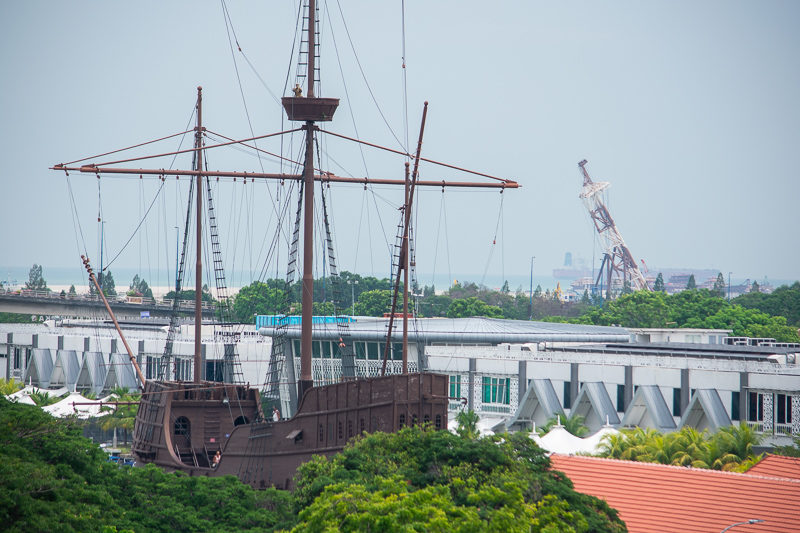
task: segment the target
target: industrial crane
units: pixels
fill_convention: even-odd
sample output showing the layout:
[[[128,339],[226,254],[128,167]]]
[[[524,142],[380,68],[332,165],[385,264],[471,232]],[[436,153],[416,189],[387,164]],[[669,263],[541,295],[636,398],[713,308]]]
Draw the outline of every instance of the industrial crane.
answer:
[[[588,161],[584,159],[578,163],[584,179],[582,191],[579,196],[583,201],[598,233],[604,239],[605,249],[602,262],[594,285],[603,295],[603,284],[605,280],[605,297],[610,298],[617,292],[617,288],[624,287],[626,282],[635,290],[649,290],[647,283],[631,253],[624,241],[603,201],[601,193],[610,186],[610,182],[594,182],[585,168]],[[614,280],[619,280],[615,285]]]

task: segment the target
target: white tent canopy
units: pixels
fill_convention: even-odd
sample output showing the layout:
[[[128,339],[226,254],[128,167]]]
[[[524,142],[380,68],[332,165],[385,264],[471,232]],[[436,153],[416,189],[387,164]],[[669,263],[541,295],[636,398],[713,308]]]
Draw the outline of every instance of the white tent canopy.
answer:
[[[549,452],[553,453],[557,453],[565,455],[582,453],[587,454],[596,454],[602,440],[606,435],[620,433],[610,425],[605,425],[595,433],[585,438],[581,438],[573,435],[566,430],[563,425],[556,425],[545,435],[541,437],[531,434],[531,436],[538,445]]]
[[[78,418],[85,419],[105,416],[112,411],[101,411],[102,400],[91,400],[84,398],[80,393],[74,392],[57,403],[44,407],[43,410],[58,418],[76,415]]]

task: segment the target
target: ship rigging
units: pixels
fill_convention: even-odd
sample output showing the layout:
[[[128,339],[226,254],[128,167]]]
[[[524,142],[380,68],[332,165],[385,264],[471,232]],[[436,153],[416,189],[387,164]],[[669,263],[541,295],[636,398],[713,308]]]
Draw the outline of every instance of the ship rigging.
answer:
[[[425,104],[415,154],[385,147],[319,128],[316,123],[332,121],[340,100],[316,96],[316,0],[309,0],[306,33],[306,95],[298,85],[291,95],[280,100],[288,119],[302,124],[289,130],[207,145],[208,131],[203,122],[203,88],[197,87],[194,147],[160,154],[80,164],[68,163],[53,165],[52,170],[100,176],[106,174],[190,177],[195,198],[195,311],[192,383],[179,380],[178,372],[163,368],[156,380],[145,380],[139,371],[144,391],[137,416],[132,451],[140,461],[154,463],[170,470],[181,470],[193,475],[216,475],[231,474],[256,487],[276,486],[290,488],[294,469],[313,455],[336,453],[353,436],[364,431],[394,431],[410,423],[429,422],[439,429],[447,424],[447,376],[423,372],[407,372],[409,268],[413,264],[409,245],[413,205],[416,187],[512,189],[519,187],[516,181],[462,168],[421,156],[427,109]],[[202,326],[203,188],[207,189],[215,272],[220,272],[218,239],[214,229],[214,212],[211,200],[211,180],[221,178],[296,181],[302,191],[302,205],[297,207],[297,223],[302,209],[302,306],[300,360],[296,413],[286,421],[263,415],[260,390],[237,382],[234,352],[227,349],[223,383],[209,380],[203,375]],[[405,191],[393,282],[392,307],[380,378],[370,378],[348,375],[339,383],[315,387],[312,372],[312,334],[314,238],[314,184],[402,185]],[[232,145],[247,146],[255,141],[302,131],[304,135],[303,161],[290,161],[303,168],[301,174],[210,170],[203,163],[208,150]],[[315,165],[315,151],[320,133],[405,157],[404,179],[342,177]],[[386,375],[391,333],[402,283],[403,325],[402,375]],[[182,154],[193,154],[194,164],[191,170],[119,166],[141,161]],[[420,161],[476,176],[479,181],[423,180],[419,178]],[[278,397],[277,382],[282,363],[283,340],[274,338],[266,395],[272,402]],[[288,325],[288,316],[278,317],[278,331]],[[228,302],[218,283],[218,296],[224,308]],[[180,273],[176,277],[176,295],[181,290]],[[163,360],[169,364],[169,339]],[[346,348],[345,338],[340,338],[341,348]],[[181,263],[186,258],[186,240]],[[290,253],[290,265],[297,253]],[[291,245],[296,249],[298,238]]]

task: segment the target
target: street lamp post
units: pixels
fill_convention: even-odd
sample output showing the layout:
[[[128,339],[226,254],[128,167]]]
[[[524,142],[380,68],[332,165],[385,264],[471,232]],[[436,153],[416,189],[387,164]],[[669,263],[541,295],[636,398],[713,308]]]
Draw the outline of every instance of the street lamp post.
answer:
[[[743,525],[759,523],[764,522],[764,520],[760,519],[749,519],[749,520],[732,524],[724,528],[720,533],[724,533],[730,529],[736,526]]]
[[[347,283],[351,285],[351,293],[352,309],[351,316],[355,316],[354,305],[354,291],[355,285],[359,284],[358,283],[358,280],[349,280]]]
[[[533,272],[534,262],[535,256],[531,257],[530,280],[530,285],[529,298],[530,296],[529,307],[530,313],[529,320],[532,320],[533,316]]]

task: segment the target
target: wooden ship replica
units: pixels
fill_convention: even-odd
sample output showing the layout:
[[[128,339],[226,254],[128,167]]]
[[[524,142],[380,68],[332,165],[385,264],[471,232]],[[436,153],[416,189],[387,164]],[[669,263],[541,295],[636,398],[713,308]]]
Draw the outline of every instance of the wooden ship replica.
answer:
[[[302,123],[305,134],[305,156],[302,175],[211,171],[203,168],[204,128],[202,122],[202,89],[198,86],[193,170],[129,169],[93,164],[79,166],[55,165],[52,170],[92,174],[175,175],[192,177],[196,199],[196,260],[193,380],[145,379],[127,343],[122,339],[142,385],[142,396],[136,417],[131,451],[139,463],[151,463],[169,471],[181,471],[193,476],[233,475],[256,488],[274,487],[290,489],[296,468],[316,455],[330,455],[341,451],[350,439],[364,432],[394,432],[408,425],[429,424],[438,429],[446,429],[448,412],[448,376],[427,372],[407,372],[409,230],[415,186],[454,187],[518,188],[516,182],[462,169],[420,157],[427,105],[423,113],[416,155],[385,148],[413,160],[413,172],[405,162],[405,180],[340,177],[328,172],[316,174],[314,166],[314,136],[322,131],[314,123],[331,120],[340,100],[315,96],[315,0],[308,0],[307,94],[281,98],[288,120]],[[297,383],[298,403],[294,416],[285,420],[262,409],[262,390],[237,382],[227,370],[222,382],[202,379],[203,358],[201,350],[202,302],[202,218],[203,183],[215,177],[296,180],[303,185],[303,255],[300,378]],[[388,331],[392,332],[400,285],[400,272],[403,272],[402,305],[403,337],[402,374],[385,374],[390,341],[387,337],[381,377],[348,376],[337,383],[315,386],[312,377],[312,323],[314,211],[314,183],[327,182],[396,184],[405,186],[404,222]],[[420,159],[491,179],[487,182],[426,181],[417,179]],[[275,360],[275,340],[270,365],[273,379],[266,382],[276,397],[279,369]],[[92,282],[105,300],[87,259],[83,258]],[[170,377],[169,370],[158,377]]]

